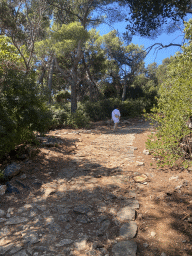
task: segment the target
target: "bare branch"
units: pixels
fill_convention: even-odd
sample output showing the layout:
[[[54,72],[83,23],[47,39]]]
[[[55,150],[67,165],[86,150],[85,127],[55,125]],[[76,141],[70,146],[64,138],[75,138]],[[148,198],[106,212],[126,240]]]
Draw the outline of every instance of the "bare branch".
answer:
[[[151,51],[154,46],[158,45],[158,47],[156,47],[156,49],[159,48],[158,50],[165,48],[167,48],[171,46],[175,46],[180,47],[183,45],[179,44],[175,44],[171,43],[167,45],[163,45],[162,43],[156,43],[150,46],[145,50],[147,51],[146,55]]]

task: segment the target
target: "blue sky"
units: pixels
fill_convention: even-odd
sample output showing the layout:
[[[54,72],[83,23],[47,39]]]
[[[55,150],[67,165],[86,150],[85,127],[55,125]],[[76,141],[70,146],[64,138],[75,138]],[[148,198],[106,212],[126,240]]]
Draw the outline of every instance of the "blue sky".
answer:
[[[181,44],[184,36],[184,34],[181,29],[180,31],[179,28],[176,32],[169,34],[164,33],[159,36],[155,39],[149,39],[144,37],[134,36],[132,40],[132,43],[140,45],[143,45],[145,49],[150,46],[156,43],[161,43],[165,45],[172,43],[177,44]],[[173,46],[157,51],[155,51],[155,46],[146,57],[145,60],[145,66],[146,66],[151,63],[155,62],[159,65],[162,64],[162,60],[168,57],[173,56],[176,52],[180,51],[180,47]],[[126,22],[120,22],[113,24],[114,29],[118,30],[120,34],[124,32],[126,32]],[[112,30],[111,26],[110,26],[103,24],[96,28],[99,30],[101,35],[107,34],[108,33]],[[190,16],[188,15],[185,20],[189,20]]]

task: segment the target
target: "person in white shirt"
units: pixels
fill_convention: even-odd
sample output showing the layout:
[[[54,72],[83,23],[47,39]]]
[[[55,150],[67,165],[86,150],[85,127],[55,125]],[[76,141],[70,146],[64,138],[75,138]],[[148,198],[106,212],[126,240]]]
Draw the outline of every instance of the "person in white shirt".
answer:
[[[118,124],[120,120],[120,115],[121,117],[120,112],[117,106],[114,106],[114,110],[112,112],[112,119],[114,123],[114,130],[115,132],[117,128],[117,124]]]

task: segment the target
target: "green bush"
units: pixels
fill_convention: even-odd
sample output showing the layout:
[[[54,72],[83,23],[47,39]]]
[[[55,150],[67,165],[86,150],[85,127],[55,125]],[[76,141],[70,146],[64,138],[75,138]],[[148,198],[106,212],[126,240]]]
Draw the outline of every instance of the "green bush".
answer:
[[[77,109],[75,113],[73,113],[69,114],[65,122],[65,125],[70,127],[73,128],[87,128],[89,127],[90,119],[86,114],[85,112],[80,109]]]
[[[106,99],[95,102],[86,102],[84,103],[84,107],[85,111],[92,121],[106,120],[107,119],[111,118],[111,114],[113,109],[114,109],[114,105],[118,105],[121,113],[121,117],[124,118],[139,116],[139,115],[143,114],[144,109],[151,103],[146,101],[147,100],[143,98],[135,99],[136,100],[130,99],[122,102],[122,101],[116,98],[109,98],[111,99]]]
[[[67,99],[68,101],[71,97],[71,94],[67,91],[61,90],[63,91],[61,91],[58,93],[57,94],[55,97],[56,98],[56,102],[60,103],[60,102],[64,101],[62,102],[67,102]]]
[[[51,119],[51,114],[43,98],[40,96],[39,89],[35,82],[35,77],[33,72],[27,74],[18,67],[16,63],[11,63],[10,62],[8,66],[6,61],[1,61],[0,78],[1,82],[0,95],[0,135],[1,139],[0,144],[0,158],[6,153],[7,153],[14,149],[17,144],[25,143],[33,138],[33,131],[43,132],[48,129],[49,123]]]
[[[69,115],[70,111],[68,107],[64,104],[55,104],[51,106],[50,105],[50,109],[52,113],[52,119],[49,125],[49,129],[53,129],[63,127]]]
[[[190,116],[192,116],[192,85],[192,61],[191,57],[192,51],[192,42],[187,46],[186,44],[183,48],[183,52],[176,55],[168,66],[168,72],[167,78],[160,88],[159,93],[160,97],[158,100],[158,106],[153,111],[153,119],[158,126],[156,135],[157,137],[155,141],[149,139],[146,146],[157,155],[161,157],[161,163],[164,164],[173,165],[177,159],[184,156],[184,152],[181,147],[180,143],[182,142],[183,138],[190,133],[189,129],[186,124]]]
[[[106,99],[95,102],[86,102],[84,103],[84,107],[85,111],[92,121],[96,121],[103,120],[107,119],[111,117],[111,113],[115,104],[118,105],[120,104],[120,100],[116,99]]]

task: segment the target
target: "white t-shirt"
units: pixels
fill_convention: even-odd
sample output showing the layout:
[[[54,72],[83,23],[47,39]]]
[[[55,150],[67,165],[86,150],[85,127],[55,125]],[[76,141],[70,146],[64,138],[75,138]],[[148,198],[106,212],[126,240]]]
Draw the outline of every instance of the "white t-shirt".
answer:
[[[114,109],[112,112],[112,118],[114,122],[114,123],[118,123],[119,121],[120,115],[120,111],[118,109]],[[116,116],[115,117],[115,115],[116,115]],[[117,116],[119,117],[116,117]]]

